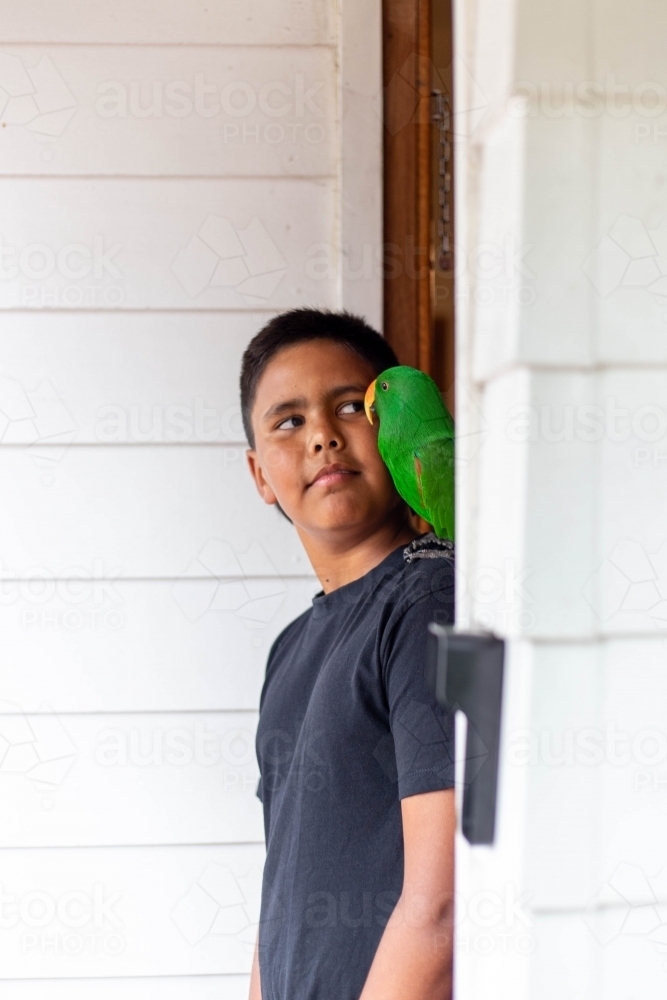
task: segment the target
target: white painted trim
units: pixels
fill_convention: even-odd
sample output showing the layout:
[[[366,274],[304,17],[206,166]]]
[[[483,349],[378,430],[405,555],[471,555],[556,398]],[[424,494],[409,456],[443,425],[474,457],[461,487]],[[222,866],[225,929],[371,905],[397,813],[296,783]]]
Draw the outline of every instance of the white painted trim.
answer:
[[[382,329],[383,284],[381,270],[381,246],[383,238],[382,73],[382,17],[381,0],[339,0],[338,54],[339,58],[339,205],[338,234],[340,250],[339,261],[339,302],[341,307],[362,315],[377,329]]]

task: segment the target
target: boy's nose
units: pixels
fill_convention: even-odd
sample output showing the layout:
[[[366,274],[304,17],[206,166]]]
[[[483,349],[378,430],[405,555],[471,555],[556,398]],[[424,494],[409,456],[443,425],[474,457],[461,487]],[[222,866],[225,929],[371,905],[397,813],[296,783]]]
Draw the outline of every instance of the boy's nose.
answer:
[[[333,449],[339,447],[339,442],[334,438],[329,441],[328,448]],[[314,449],[316,453],[323,449],[324,445],[320,443],[316,443]]]

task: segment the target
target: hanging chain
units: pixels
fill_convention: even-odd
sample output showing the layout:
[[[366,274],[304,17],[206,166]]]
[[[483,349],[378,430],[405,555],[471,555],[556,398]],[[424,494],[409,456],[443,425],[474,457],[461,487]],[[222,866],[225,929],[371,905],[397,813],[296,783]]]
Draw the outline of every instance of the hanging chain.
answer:
[[[441,90],[433,90],[431,95],[434,100],[434,109],[431,120],[438,126],[438,149],[437,153],[438,169],[438,204],[436,264],[441,271],[450,271],[454,268],[452,230],[451,189],[451,171],[450,164],[452,147],[451,142],[451,107],[449,101]]]

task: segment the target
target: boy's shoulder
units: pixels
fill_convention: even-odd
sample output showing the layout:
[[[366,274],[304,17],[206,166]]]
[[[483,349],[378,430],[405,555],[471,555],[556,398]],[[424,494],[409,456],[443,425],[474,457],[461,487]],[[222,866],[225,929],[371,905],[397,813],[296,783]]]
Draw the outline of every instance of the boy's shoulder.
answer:
[[[416,539],[401,550],[401,558],[394,561],[392,573],[388,577],[385,585],[378,596],[384,603],[392,607],[394,614],[402,614],[417,602],[432,599],[440,605],[444,602],[453,604],[454,596],[455,562],[455,547],[452,541],[439,538],[431,532]]]
[[[449,616],[453,616],[455,560],[455,547],[452,541],[438,538],[433,532],[419,537],[409,544],[396,550],[377,567],[364,577],[338,591],[337,606],[345,616],[353,607],[357,616],[365,611],[378,624],[400,617],[418,602],[431,602],[441,611],[446,604]],[[299,642],[313,615],[315,609],[311,606],[284,628],[275,640],[270,650],[267,665],[268,670],[282,648]],[[320,591],[319,598],[325,597]]]
[[[267,671],[270,666],[281,646],[292,636],[296,633],[300,632],[307,623],[312,614],[312,606],[305,610],[296,618],[283,628],[274,640],[270,648],[267,659]]]

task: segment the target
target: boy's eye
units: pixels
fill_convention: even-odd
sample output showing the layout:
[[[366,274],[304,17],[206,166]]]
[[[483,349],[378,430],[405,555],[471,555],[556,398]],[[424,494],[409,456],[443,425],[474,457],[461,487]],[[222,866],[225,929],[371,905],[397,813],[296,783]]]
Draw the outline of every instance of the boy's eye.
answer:
[[[338,410],[339,414],[354,414],[363,411],[364,407],[363,400],[355,400],[344,403]]]
[[[278,425],[278,429],[294,429],[304,423],[304,417],[297,415],[292,415],[284,420]]]

